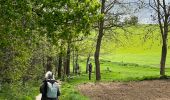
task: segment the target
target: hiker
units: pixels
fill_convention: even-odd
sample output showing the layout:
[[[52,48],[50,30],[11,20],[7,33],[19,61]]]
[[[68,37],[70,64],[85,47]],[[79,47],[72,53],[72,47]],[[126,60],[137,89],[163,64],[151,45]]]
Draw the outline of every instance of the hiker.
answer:
[[[92,64],[90,62],[89,67],[89,80],[91,80],[92,67]]]
[[[56,82],[53,74],[51,71],[48,71],[45,75],[45,81],[44,79],[43,83],[40,88],[40,92],[42,95],[41,100],[59,100],[58,97],[59,95],[60,97],[59,85],[58,87],[57,80]]]

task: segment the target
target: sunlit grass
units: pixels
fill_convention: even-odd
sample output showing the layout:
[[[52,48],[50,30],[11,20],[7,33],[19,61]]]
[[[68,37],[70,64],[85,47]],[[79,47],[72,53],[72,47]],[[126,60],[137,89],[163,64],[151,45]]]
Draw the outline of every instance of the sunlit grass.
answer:
[[[161,53],[161,39],[158,26],[152,25],[153,26],[146,25],[141,25],[137,26],[134,26],[126,28],[126,30],[119,29],[115,29],[113,33],[106,32],[106,36],[104,36],[101,47],[100,57],[101,77],[101,82],[107,82],[118,81],[122,82],[135,81],[149,80],[154,79],[159,79],[160,75],[159,74],[160,69],[159,68]],[[86,60],[87,58],[83,55],[87,55],[89,54],[84,54],[80,57],[79,62],[81,69],[83,73],[79,76],[75,76],[74,78],[70,79],[70,81],[63,84],[62,88],[62,93],[63,93],[61,97],[62,100],[77,100],[76,97],[79,97],[79,100],[89,99],[80,95],[76,89],[76,85],[91,82],[95,82],[95,71],[94,58],[92,54],[91,60],[93,67],[92,79],[90,82],[88,79],[88,74],[85,74]],[[170,76],[170,54],[169,52],[167,56],[166,69],[166,75]],[[118,41],[110,35],[107,36],[107,34],[119,34],[115,36],[118,40]],[[169,43],[167,44],[170,44],[170,40]]]
[[[117,81],[121,82],[138,81],[146,80],[159,79],[160,75],[159,74],[159,68],[157,67],[153,67],[145,65],[141,65],[133,63],[117,63],[105,60],[101,60],[101,82],[112,82]],[[63,93],[61,97],[62,100],[78,100],[77,97],[79,97],[79,100],[87,100],[89,99],[83,96],[76,90],[76,86],[79,84],[81,84],[91,82],[96,82],[95,79],[95,74],[94,69],[93,67],[92,80],[89,81],[88,78],[88,74],[85,74],[84,71],[85,71],[84,67],[82,68],[83,72],[79,77],[79,75],[75,76],[67,82],[63,84],[62,88],[62,93]],[[170,75],[170,69],[166,69],[166,74],[169,75]],[[85,66],[85,64],[86,63],[82,62],[81,66]],[[70,95],[71,94],[73,95]],[[69,99],[70,98],[72,99]]]

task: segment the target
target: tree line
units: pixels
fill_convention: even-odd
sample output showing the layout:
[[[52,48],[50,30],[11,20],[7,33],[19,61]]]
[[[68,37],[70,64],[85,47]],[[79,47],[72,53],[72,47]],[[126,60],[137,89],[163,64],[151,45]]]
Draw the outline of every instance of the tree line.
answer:
[[[77,72],[76,70],[78,66],[79,55],[82,49],[83,50],[90,45],[85,43],[86,39],[91,34],[92,30],[97,30],[97,35],[95,43],[95,48],[94,52],[96,80],[101,80],[100,69],[100,47],[102,43],[102,39],[104,35],[106,30],[113,30],[114,27],[122,27],[120,16],[125,15],[128,8],[126,5],[130,4],[131,2],[126,3],[120,0],[57,0],[58,1],[50,0],[43,0],[45,1],[37,0],[24,0],[20,1],[12,0],[0,0],[0,12],[1,16],[0,21],[0,63],[0,82],[10,83],[9,84],[14,82],[19,81],[23,84],[30,80],[38,79],[43,78],[44,73],[49,70],[55,70],[57,77],[62,78],[69,77],[71,72],[70,69],[70,62],[74,63],[73,64],[73,73]],[[164,0],[163,1],[155,0],[150,0],[147,2],[140,0],[134,4],[139,4],[145,7],[150,7],[154,9],[157,15],[156,18],[160,27],[160,32],[162,36],[162,52],[160,64],[160,75],[164,77],[165,75],[165,66],[167,51],[167,42],[169,19],[170,11],[168,3]],[[137,17],[132,17],[130,22],[125,21],[125,23],[131,23],[135,25],[137,21]],[[92,54],[87,51],[87,62]],[[114,12],[115,6],[125,10],[120,10]],[[71,56],[72,58],[73,61],[71,61]]]

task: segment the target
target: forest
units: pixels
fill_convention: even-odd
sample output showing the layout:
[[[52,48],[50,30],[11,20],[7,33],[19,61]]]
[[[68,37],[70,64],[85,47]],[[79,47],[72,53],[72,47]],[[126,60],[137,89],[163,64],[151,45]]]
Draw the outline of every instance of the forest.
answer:
[[[0,84],[0,100],[41,100],[40,86],[45,78],[46,71],[51,71],[59,85],[60,93],[59,100],[141,100],[168,100],[170,97],[170,56],[169,52],[170,46],[169,38],[170,12],[170,0],[0,0]]]

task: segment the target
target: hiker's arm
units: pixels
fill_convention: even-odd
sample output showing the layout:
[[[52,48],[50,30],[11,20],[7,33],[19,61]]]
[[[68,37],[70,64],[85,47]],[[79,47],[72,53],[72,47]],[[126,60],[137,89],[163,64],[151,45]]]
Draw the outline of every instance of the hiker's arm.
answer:
[[[47,86],[46,81],[43,81],[43,83],[40,88],[40,94],[41,92],[43,96],[45,96],[47,91]]]
[[[43,83],[40,87],[40,93],[43,93],[44,91],[44,85]]]

